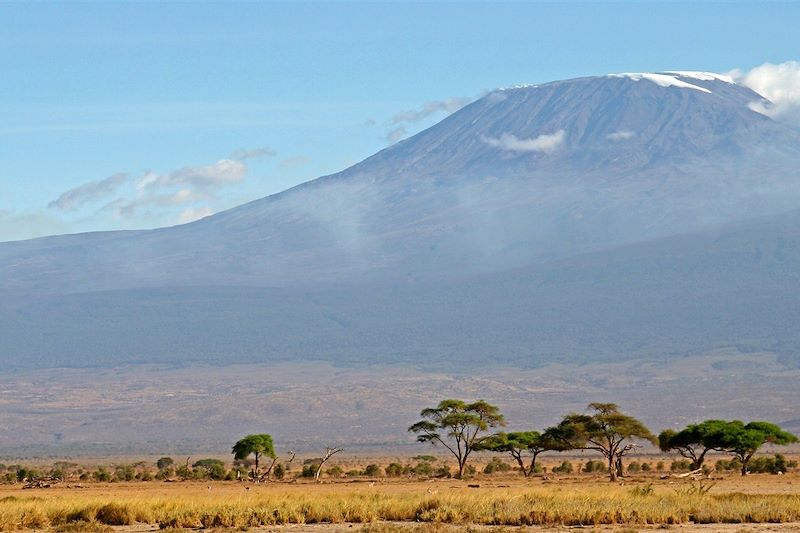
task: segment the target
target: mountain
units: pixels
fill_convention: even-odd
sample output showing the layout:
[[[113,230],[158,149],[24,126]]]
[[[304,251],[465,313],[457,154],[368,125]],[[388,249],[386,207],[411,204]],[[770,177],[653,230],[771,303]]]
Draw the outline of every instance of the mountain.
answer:
[[[726,346],[777,352],[790,364],[797,364],[798,334],[786,325],[797,322],[800,202],[800,132],[752,110],[763,97],[723,76],[696,72],[609,75],[495,90],[430,128],[347,169],[190,224],[148,231],[89,233],[0,244],[0,364],[8,368],[107,365],[125,362],[216,363],[322,359],[341,364],[388,362],[435,365],[498,364],[533,366],[554,360],[575,362],[640,357],[667,357]]]

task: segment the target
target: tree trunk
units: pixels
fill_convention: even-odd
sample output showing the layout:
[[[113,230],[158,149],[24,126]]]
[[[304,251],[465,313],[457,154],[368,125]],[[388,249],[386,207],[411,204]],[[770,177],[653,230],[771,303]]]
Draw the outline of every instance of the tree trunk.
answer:
[[[617,467],[614,456],[610,455],[608,459],[609,481],[613,482],[617,480]]]
[[[741,457],[742,466],[741,467],[741,475],[745,477],[748,473],[748,472],[747,468],[749,463],[750,457]]]
[[[458,464],[459,465],[458,469],[458,473],[456,477],[456,478],[460,480],[463,479],[463,476],[466,464],[466,459],[459,459]]]
[[[258,483],[259,476],[258,471],[259,473],[259,453],[255,451],[255,462],[254,481]]]

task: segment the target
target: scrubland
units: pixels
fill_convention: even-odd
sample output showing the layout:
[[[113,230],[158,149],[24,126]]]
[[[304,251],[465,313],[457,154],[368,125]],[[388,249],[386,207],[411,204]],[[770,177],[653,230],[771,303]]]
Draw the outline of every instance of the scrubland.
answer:
[[[795,528],[800,521],[800,475],[753,475],[746,478],[727,476],[716,481],[692,481],[643,476],[612,484],[597,475],[524,480],[511,475],[462,481],[452,479],[424,481],[377,479],[316,484],[302,481],[254,484],[231,482],[191,482],[97,483],[24,490],[19,485],[0,488],[0,530],[109,531],[111,526],[129,530],[218,528],[255,529],[303,525],[326,530],[357,527],[371,533],[388,533],[392,531],[445,531],[449,528],[567,528],[584,527],[628,531],[646,528],[702,528],[702,524],[784,524],[781,528]]]

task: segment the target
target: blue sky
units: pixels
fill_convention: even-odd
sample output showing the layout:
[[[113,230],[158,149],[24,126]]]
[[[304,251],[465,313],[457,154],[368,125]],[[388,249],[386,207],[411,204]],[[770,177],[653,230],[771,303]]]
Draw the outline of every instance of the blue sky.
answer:
[[[429,126],[462,103],[495,87],[622,71],[699,70],[722,72],[799,59],[796,25],[800,17],[800,2],[772,3],[609,3],[471,2],[421,3],[326,3],[123,3],[117,2],[1,3],[0,13],[0,241],[57,233],[169,225],[221,210],[339,170],[387,146],[392,140]]]

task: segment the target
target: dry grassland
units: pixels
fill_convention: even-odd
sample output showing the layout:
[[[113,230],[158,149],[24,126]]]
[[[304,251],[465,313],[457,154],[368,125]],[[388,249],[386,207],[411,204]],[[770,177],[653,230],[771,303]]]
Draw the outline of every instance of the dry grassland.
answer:
[[[800,474],[780,476],[755,475],[742,480],[733,476],[720,480],[705,494],[698,482],[641,478],[614,485],[599,477],[579,476],[555,480],[524,480],[514,477],[465,482],[450,480],[422,482],[378,480],[372,482],[300,483],[270,483],[253,486],[239,483],[119,483],[23,490],[19,486],[0,488],[0,530],[107,531],[114,525],[126,530],[221,528],[315,531],[352,530],[351,526],[371,533],[449,533],[452,528],[463,530],[534,528],[557,531],[578,527],[603,531],[633,531],[644,528],[675,528],[684,531],[784,531],[800,529]]]

